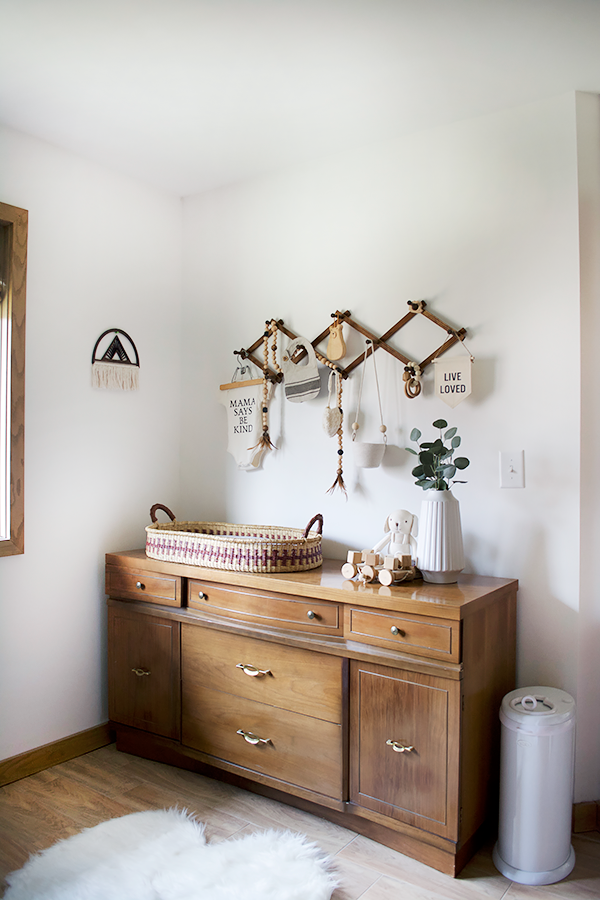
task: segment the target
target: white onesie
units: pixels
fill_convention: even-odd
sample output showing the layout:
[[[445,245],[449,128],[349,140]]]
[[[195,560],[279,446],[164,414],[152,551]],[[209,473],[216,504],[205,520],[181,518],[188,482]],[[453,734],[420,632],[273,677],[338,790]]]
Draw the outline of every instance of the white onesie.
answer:
[[[256,447],[262,435],[262,423],[263,389],[262,384],[248,385],[241,381],[239,387],[231,388],[226,391],[220,392],[220,401],[225,405],[227,413],[227,432],[228,440],[227,451],[231,453],[240,469],[252,471],[260,466],[263,449]],[[271,392],[271,385],[269,385],[269,399]]]

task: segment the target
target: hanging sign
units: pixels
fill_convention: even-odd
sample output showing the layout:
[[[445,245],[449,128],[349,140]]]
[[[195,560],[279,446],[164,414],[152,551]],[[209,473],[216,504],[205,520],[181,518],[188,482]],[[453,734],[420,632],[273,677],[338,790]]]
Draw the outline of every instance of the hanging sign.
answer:
[[[262,388],[262,381],[257,384],[240,384],[227,390],[220,398],[227,410],[227,422],[228,452],[232,454],[240,469],[251,469],[256,467],[258,462],[256,453],[252,449],[260,437]]]
[[[467,356],[450,359],[435,359],[435,395],[453,409],[456,406],[471,394],[471,374],[472,358]]]
[[[241,381],[236,381],[237,370],[231,383],[220,385],[221,394],[220,399],[227,411],[227,450],[234,457],[239,468],[249,471],[259,468],[264,448],[258,446],[262,430],[262,410],[264,405],[270,401],[273,386],[269,384],[266,400],[263,393],[263,378],[252,378]],[[242,375],[250,369],[241,368]]]

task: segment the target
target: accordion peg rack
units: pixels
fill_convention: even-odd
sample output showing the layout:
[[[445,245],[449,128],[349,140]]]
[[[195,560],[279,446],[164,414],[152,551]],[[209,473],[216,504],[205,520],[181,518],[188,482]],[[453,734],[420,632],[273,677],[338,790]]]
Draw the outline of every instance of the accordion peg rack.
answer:
[[[409,300],[407,304],[409,308],[407,313],[382,335],[378,336],[354,319],[349,310],[337,310],[330,315],[338,323],[344,322],[371,342],[369,348],[344,367],[328,359],[316,349],[330,333],[330,325],[314,338],[311,342],[318,360],[337,370],[344,380],[377,349],[383,349],[409,368],[418,366],[421,373],[438,357],[458,342],[462,342],[468,333],[465,328],[456,329],[429,311],[425,300],[415,301]],[[446,340],[418,364],[389,344],[390,339],[419,314],[446,332]],[[274,383],[282,381],[283,373],[275,371],[254,355],[255,351],[263,344],[264,336],[262,335],[247,348],[233,351],[235,355],[250,361],[263,372],[263,376]],[[286,327],[281,319],[272,319],[269,324],[275,325],[279,331],[292,340],[299,336]],[[293,360],[297,362],[306,355],[306,351],[300,350]]]

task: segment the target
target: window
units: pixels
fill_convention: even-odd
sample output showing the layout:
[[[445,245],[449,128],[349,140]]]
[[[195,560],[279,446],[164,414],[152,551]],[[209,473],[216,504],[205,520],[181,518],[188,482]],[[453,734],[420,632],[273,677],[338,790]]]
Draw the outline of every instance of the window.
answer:
[[[26,270],[28,214],[26,210],[0,203],[0,556],[24,553],[24,386]]]

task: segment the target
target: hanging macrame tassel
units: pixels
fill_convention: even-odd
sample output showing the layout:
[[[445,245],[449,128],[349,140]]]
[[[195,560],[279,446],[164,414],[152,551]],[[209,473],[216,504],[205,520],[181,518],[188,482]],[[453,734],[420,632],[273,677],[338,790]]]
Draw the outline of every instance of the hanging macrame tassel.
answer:
[[[127,391],[138,390],[139,386],[139,367],[134,364],[111,362],[95,361],[92,366],[92,383],[95,388]]]

